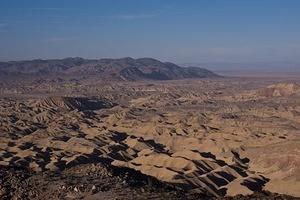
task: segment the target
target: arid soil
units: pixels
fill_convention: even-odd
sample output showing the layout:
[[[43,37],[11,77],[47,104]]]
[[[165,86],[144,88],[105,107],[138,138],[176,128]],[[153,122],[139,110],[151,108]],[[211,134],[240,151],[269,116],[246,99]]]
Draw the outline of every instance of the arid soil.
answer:
[[[0,178],[0,199],[180,199],[209,199],[213,198],[238,199],[288,199],[300,197],[300,88],[298,80],[288,80],[223,78],[215,79],[142,82],[105,82],[97,80],[86,81],[50,78],[18,81],[8,80],[0,82]]]

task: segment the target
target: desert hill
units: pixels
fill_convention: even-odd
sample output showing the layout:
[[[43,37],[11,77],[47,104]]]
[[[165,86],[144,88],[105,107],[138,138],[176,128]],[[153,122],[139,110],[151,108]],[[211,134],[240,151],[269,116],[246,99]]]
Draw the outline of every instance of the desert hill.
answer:
[[[80,58],[65,58],[67,59],[19,61],[5,62],[0,62],[0,70],[2,74],[9,75],[58,75],[95,76],[105,80],[126,80],[130,81],[135,80],[172,80],[190,78],[212,78],[219,77],[218,75],[204,68],[192,67],[181,67],[175,64],[167,62],[163,62],[150,58],[145,58],[135,59],[131,58],[91,60]]]
[[[60,72],[45,72],[45,77],[33,67],[23,68],[1,68],[8,74],[23,70],[23,74],[10,80],[0,78],[0,199],[12,199],[20,195],[26,199],[82,199],[86,197],[93,199],[175,199],[215,199],[224,197],[230,199],[277,198],[277,193],[299,197],[300,177],[300,134],[300,117],[299,80],[247,79],[226,78],[218,79],[183,79],[188,72],[194,76],[200,76],[195,68],[184,68],[186,74],[175,75],[183,69],[171,63],[164,63],[151,59],[102,60],[101,68],[103,72],[96,72],[89,61],[77,59],[79,64],[72,65],[70,61],[55,70]],[[169,78],[178,78],[182,80],[154,81],[149,74],[157,78],[165,78],[160,74],[167,74]],[[110,77],[108,71],[113,69],[117,73]],[[144,80],[142,81],[103,81],[108,80]],[[159,75],[152,73],[156,70],[160,71]],[[159,191],[153,183],[158,182]],[[145,73],[149,78],[145,82]],[[46,64],[40,68],[47,69]],[[286,199],[293,198],[287,195]],[[161,186],[168,187],[164,190]]]
[[[278,83],[280,84],[271,85],[266,88],[262,89],[258,91],[258,95],[260,95],[266,97],[282,97],[287,96],[296,95],[300,92],[300,88],[297,84],[289,83]]]
[[[89,110],[97,110],[103,108],[108,108],[113,106],[112,102],[107,102],[94,99],[90,99],[82,97],[73,98],[71,97],[47,97],[38,102],[37,105],[38,106],[42,108],[59,108],[63,109],[74,110],[76,109],[80,111]]]
[[[0,181],[0,187],[5,187],[3,198],[20,194],[31,197],[32,192],[40,198],[55,194],[59,199],[72,195],[77,199],[90,195],[96,198],[105,195],[120,197],[124,191],[136,191],[136,187],[130,187],[128,183],[138,181],[136,174],[161,183],[174,189],[170,191],[162,191],[167,195],[165,199],[177,199],[172,196],[175,191],[182,191],[187,194],[180,199],[188,199],[186,195],[202,195],[211,198],[229,197],[239,195],[249,195],[262,194],[266,191],[299,197],[299,159],[300,132],[299,81],[279,81],[220,79],[162,81],[104,82],[71,81],[58,79],[52,82],[35,81],[31,82],[23,81],[12,87],[7,81],[2,83],[3,92],[0,101]],[[13,175],[16,169],[27,170],[34,174],[24,180],[6,179],[10,174],[5,172],[8,167]],[[110,169],[125,172],[126,178],[119,180],[118,176],[111,175],[100,178],[91,175]],[[14,186],[23,188],[23,184],[30,184],[28,193],[9,188]],[[47,173],[66,178],[55,178],[55,183],[51,178],[41,179]],[[141,189],[152,195],[151,191],[158,191],[151,187]],[[103,189],[106,180],[111,183],[109,187]],[[39,189],[44,183],[46,187],[43,191]],[[79,180],[73,178],[75,171]],[[10,180],[16,184],[6,184]],[[66,173],[72,172],[70,176]]]

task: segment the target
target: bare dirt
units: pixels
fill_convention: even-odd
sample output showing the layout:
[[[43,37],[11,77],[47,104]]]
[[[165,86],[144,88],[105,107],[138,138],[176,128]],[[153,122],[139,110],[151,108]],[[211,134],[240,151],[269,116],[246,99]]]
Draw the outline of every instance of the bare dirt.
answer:
[[[105,82],[98,80],[43,79],[26,79],[16,82],[11,80],[1,81],[0,118],[0,198],[5,199],[208,199],[216,198],[235,199],[288,199],[300,197],[300,89],[298,80],[282,79],[273,80],[245,78],[164,81],[148,82]]]

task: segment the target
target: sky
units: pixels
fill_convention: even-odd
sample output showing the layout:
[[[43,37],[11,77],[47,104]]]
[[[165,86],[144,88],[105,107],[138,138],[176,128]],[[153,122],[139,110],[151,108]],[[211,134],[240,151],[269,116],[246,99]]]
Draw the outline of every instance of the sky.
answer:
[[[300,0],[295,0],[0,0],[0,61],[35,59],[46,59],[72,57],[96,58],[143,57],[150,57],[178,63],[216,62],[300,62]]]

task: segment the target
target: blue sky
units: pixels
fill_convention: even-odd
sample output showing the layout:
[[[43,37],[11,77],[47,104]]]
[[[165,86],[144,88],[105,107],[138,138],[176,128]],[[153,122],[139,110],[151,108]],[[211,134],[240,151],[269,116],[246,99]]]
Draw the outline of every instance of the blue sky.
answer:
[[[0,0],[0,60],[13,60],[43,58],[83,57],[87,58],[122,57],[150,57],[179,63],[192,62],[272,62],[277,61],[300,62],[300,0],[295,0]]]

